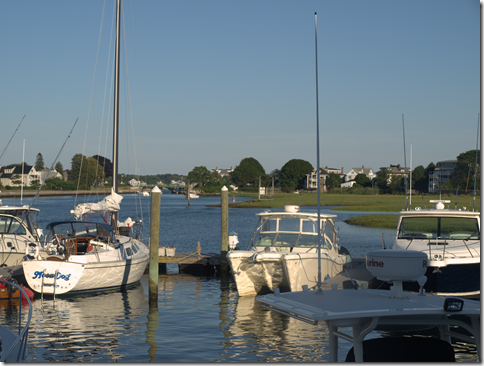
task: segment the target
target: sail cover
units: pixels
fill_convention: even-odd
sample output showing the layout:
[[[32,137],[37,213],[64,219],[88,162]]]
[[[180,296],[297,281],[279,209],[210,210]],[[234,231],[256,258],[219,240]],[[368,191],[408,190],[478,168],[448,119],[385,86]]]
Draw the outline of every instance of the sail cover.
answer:
[[[72,211],[71,209],[71,214],[78,220],[87,214],[100,213],[112,213],[117,212],[121,209],[119,204],[123,198],[122,196],[118,194],[112,188],[111,195],[107,196],[101,201],[97,203],[85,203],[77,205]]]

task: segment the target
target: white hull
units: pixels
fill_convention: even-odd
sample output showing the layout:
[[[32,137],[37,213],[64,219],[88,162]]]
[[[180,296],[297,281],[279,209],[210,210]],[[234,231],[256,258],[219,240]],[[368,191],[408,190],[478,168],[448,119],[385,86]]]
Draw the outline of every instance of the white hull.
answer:
[[[303,286],[307,285],[309,289],[315,288],[318,281],[318,257],[317,253],[293,253],[289,254],[286,254],[282,259],[284,274],[287,278],[288,286],[289,287],[287,291],[301,291]],[[339,273],[343,271],[343,267],[347,260],[346,256],[340,255],[336,257],[332,257],[322,252],[320,261],[321,267],[321,281],[335,276]]]
[[[253,261],[252,258],[256,251],[232,251],[226,256],[233,275],[239,296],[254,296],[267,289],[263,275],[263,268],[261,264]]]
[[[54,256],[47,259],[24,261],[23,265],[24,273],[27,283],[32,290],[38,293],[57,295],[70,293],[98,292],[119,289],[137,283],[140,279],[144,272],[149,260],[149,249],[145,244],[139,241],[135,241],[140,251],[131,257],[126,257],[126,250],[120,249],[87,253],[83,255],[71,255],[68,260],[51,260],[57,258],[62,258],[62,256]],[[129,247],[129,237],[119,237],[125,241],[124,246]]]

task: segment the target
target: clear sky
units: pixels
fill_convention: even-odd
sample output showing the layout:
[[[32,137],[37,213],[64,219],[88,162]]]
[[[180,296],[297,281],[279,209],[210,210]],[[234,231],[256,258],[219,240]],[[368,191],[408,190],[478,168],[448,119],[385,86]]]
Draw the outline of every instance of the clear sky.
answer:
[[[123,4],[125,14],[130,93],[122,93],[120,140],[120,172],[144,174],[187,174],[196,166],[234,168],[247,156],[257,159],[268,174],[292,159],[306,159],[316,168],[316,101],[314,12],[318,14],[318,45],[320,156],[321,166],[349,170],[363,165],[374,169],[395,164],[404,165],[402,115],[405,119],[407,163],[410,167],[410,146],[412,146],[412,167],[456,158],[458,154],[475,148],[480,100],[480,3],[476,0],[303,0],[170,0],[125,0]],[[106,75],[110,36],[114,1],[17,0],[0,2],[0,155],[22,118],[26,116],[0,164],[19,163],[22,157],[22,143],[25,138],[25,161],[33,165],[39,151],[48,167],[54,161],[77,117],[79,121],[59,158],[65,169],[69,168],[74,154],[111,156],[112,86]],[[136,143],[129,143],[127,129]],[[133,128],[126,122],[132,114]],[[124,106],[130,98],[132,107]],[[106,123],[110,129],[106,138]]]

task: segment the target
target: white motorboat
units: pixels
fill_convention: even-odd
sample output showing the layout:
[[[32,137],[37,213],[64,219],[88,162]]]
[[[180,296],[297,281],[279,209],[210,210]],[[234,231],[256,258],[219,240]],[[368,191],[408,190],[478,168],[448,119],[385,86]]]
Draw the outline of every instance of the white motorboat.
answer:
[[[311,324],[317,324],[324,321],[329,329],[329,362],[338,362],[338,337],[353,342],[353,347],[346,357],[346,361],[353,360],[357,362],[370,361],[370,362],[453,361],[454,353],[450,343],[452,337],[465,342],[475,344],[480,358],[480,302],[466,299],[428,295],[423,288],[426,279],[427,257],[425,253],[410,250],[402,251],[379,250],[367,254],[366,261],[367,269],[380,280],[394,283],[390,290],[366,289],[366,285],[359,289],[337,289],[335,285],[331,290],[318,289],[284,293],[277,292],[255,298],[263,307]],[[438,327],[441,339],[421,337],[390,337],[364,341],[365,337],[374,330],[387,331],[395,333]],[[418,281],[421,293],[404,292],[402,286],[405,281]],[[377,344],[376,350],[370,350],[373,343]],[[352,329],[352,334],[347,334],[348,328]],[[429,348],[429,344],[435,345],[434,349]],[[412,349],[407,348],[411,342]]]
[[[335,215],[320,215],[320,225],[323,239],[318,251],[318,214],[298,212],[293,206],[287,206],[284,212],[267,212],[256,214],[259,218],[247,250],[231,250],[227,255],[227,259],[232,271],[236,284],[239,296],[248,296],[273,291],[277,288],[281,291],[296,291],[306,285],[311,288],[317,285],[318,279],[318,263],[321,263],[321,270],[325,278],[332,277],[343,271],[343,266],[351,261],[351,257],[346,249],[338,245],[334,219]]]
[[[115,63],[115,80],[113,132],[113,186],[111,194],[98,203],[86,203],[78,205],[71,212],[77,220],[82,219],[85,215],[96,214],[102,218],[102,222],[77,221],[52,223],[47,226],[46,236],[43,245],[49,256],[43,259],[39,254],[38,246],[35,253],[22,262],[25,277],[29,286],[38,293],[55,295],[107,291],[122,289],[138,283],[149,261],[149,246],[141,240],[141,221],[133,222],[129,217],[122,225],[117,220],[122,196],[118,195],[118,160],[119,94],[120,36],[121,0],[117,0],[116,22]]]
[[[26,255],[40,245],[42,234],[42,230],[38,228],[36,220],[39,212],[37,208],[30,208],[26,205],[22,206],[6,206],[0,204],[0,266],[14,266],[19,265]]]
[[[445,208],[444,204],[451,201],[435,200],[430,202],[435,204],[434,208],[428,209],[417,208],[407,211],[401,211],[395,240],[390,242],[387,249],[402,250],[412,250],[424,252],[428,255],[429,262],[426,274],[428,279],[425,288],[427,292],[443,296],[455,296],[478,299],[480,295],[480,213],[468,211],[464,209],[453,209]],[[415,284],[406,284],[404,289],[410,291],[419,291]]]
[[[142,190],[144,191],[140,191],[137,193],[141,196],[150,196],[150,193],[147,191],[146,191]]]
[[[15,306],[18,310],[18,328],[17,332],[6,326],[0,326],[0,362],[17,362],[26,363],[26,351],[28,340],[28,335],[32,314],[32,304],[29,296],[22,287],[15,283],[0,279],[0,286],[2,287],[2,291],[6,291],[10,293],[10,299],[4,299],[1,301],[8,301],[10,306]],[[28,306],[28,313],[26,317],[22,317],[22,313]],[[21,324],[24,319],[24,325]]]
[[[194,192],[190,192],[189,195],[190,199],[195,199],[199,198],[199,195],[198,194]]]

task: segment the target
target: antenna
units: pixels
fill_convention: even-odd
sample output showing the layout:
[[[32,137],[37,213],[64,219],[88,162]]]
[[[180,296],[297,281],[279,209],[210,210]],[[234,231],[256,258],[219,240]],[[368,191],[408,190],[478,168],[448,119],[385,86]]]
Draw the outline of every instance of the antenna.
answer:
[[[476,149],[475,166],[474,183],[474,187],[473,206],[473,213],[475,209],[475,203],[476,189],[476,185],[477,167],[478,147],[479,139],[479,131],[480,119],[480,115],[478,112],[478,119],[477,134]]]
[[[405,180],[405,187],[406,205],[406,209],[408,212],[408,201],[407,182],[407,173],[406,160],[405,141],[405,137],[404,120],[404,116],[402,113],[402,118],[403,134],[403,138],[404,156],[404,160],[405,170],[404,174]]]
[[[320,160],[319,141],[319,113],[318,90],[318,78],[317,39],[317,14],[316,11],[314,15],[315,19],[315,55],[316,77],[316,126],[317,148],[317,204],[318,226],[318,273],[317,290],[320,294],[322,292],[321,287],[321,231],[320,208]]]

